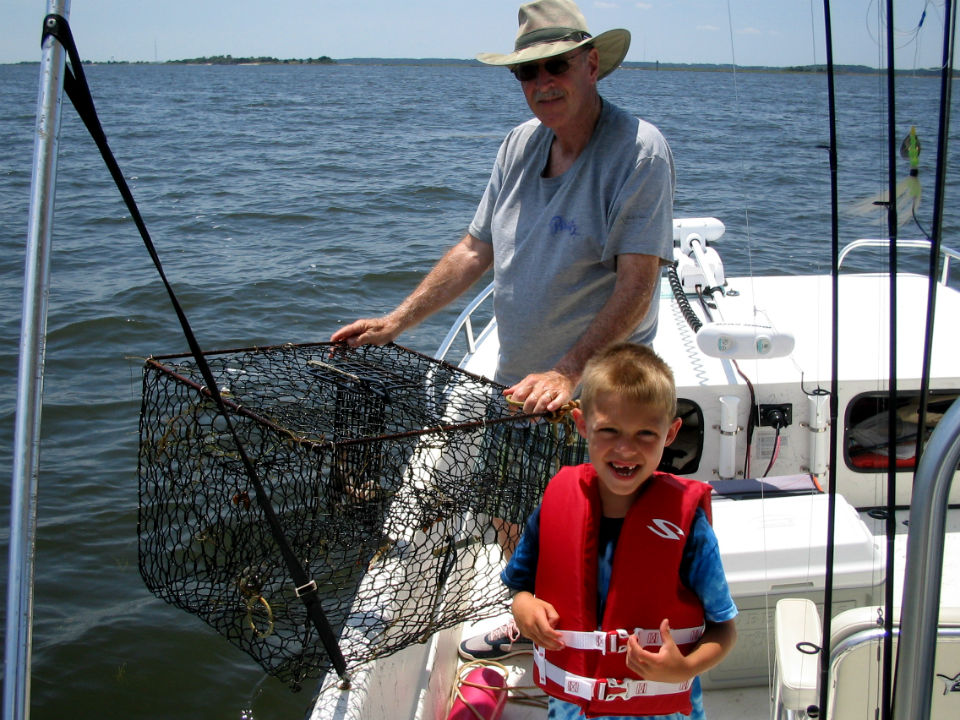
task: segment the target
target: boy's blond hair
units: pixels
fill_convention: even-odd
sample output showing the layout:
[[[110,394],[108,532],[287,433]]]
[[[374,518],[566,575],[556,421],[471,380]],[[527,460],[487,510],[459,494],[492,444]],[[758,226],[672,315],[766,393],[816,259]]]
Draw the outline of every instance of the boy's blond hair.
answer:
[[[641,404],[652,406],[661,411],[668,422],[672,422],[677,416],[677,404],[674,378],[670,367],[650,348],[630,342],[614,343],[592,357],[584,368],[580,401],[582,411],[589,415],[597,395],[602,392],[613,392]]]

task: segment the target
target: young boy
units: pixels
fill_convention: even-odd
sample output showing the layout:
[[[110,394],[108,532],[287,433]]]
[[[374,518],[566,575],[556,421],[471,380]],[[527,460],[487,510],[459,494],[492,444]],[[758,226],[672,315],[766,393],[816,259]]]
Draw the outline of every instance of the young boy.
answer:
[[[572,413],[578,429],[588,442],[590,464],[562,468],[548,484],[540,507],[530,516],[520,543],[501,577],[514,594],[512,612],[519,631],[534,642],[534,680],[550,695],[548,720],[569,720],[586,717],[704,718],[698,675],[718,664],[736,642],[736,607],[730,596],[710,520],[710,487],[706,484],[656,472],[664,447],[674,441],[682,421],[676,417],[676,397],[672,371],[651,349],[625,342],[606,349],[591,360],[583,373],[581,407]]]

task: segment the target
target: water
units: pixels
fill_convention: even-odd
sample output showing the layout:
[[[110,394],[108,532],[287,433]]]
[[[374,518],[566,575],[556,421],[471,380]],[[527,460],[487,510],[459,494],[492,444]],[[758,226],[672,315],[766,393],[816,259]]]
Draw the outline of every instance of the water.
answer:
[[[86,69],[102,122],[200,342],[206,349],[323,340],[342,322],[391,309],[468,226],[504,132],[529,116],[516,83],[506,71],[466,67],[282,67],[95,66]],[[53,254],[41,454],[31,717],[290,718],[303,714],[311,689],[294,695],[199,621],[155,599],[145,589],[137,572],[137,432],[142,358],[186,349],[174,315],[110,177],[71,107],[64,108]],[[678,172],[677,216],[714,215],[727,223],[728,235],[721,243],[728,274],[827,271],[830,230],[825,77],[812,75],[620,71],[601,83],[604,96],[659,125],[673,146]],[[37,66],[0,66],[0,140],[5,151],[0,166],[0,498],[5,583],[9,486],[24,250],[38,76]],[[847,203],[884,187],[884,113],[876,77],[839,77],[840,199]],[[898,81],[900,136],[914,123],[921,139],[926,225],[931,209],[939,85],[934,78],[904,78]],[[440,313],[400,339],[414,349],[434,352],[459,306]],[[882,219],[843,218],[842,240],[885,235]],[[945,227],[946,243],[957,246],[956,155],[954,151]],[[878,255],[862,254],[853,267],[871,268]]]

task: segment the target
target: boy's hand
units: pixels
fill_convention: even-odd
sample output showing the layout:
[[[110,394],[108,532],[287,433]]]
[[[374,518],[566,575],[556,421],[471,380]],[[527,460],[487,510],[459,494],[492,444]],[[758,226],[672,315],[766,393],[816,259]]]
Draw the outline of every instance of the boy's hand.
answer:
[[[628,640],[626,663],[627,667],[640,675],[645,679],[653,681],[675,683],[683,682],[692,678],[696,673],[691,671],[686,658],[680,651],[670,632],[668,619],[663,619],[660,626],[662,645],[656,652],[646,651],[638,642],[635,635],[631,635]]]
[[[559,620],[559,615],[551,604],[536,597],[531,592],[521,591],[514,598],[512,606],[512,612],[518,628],[523,635],[548,650],[560,650],[564,647],[559,634],[554,629]]]

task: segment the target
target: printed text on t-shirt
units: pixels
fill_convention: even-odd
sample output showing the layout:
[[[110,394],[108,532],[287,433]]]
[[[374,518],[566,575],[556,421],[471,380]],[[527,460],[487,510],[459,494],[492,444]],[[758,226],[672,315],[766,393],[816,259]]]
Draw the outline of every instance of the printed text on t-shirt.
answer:
[[[575,221],[566,219],[559,215],[552,217],[550,225],[551,234],[555,236],[564,231],[568,232],[570,236],[576,237],[578,234],[578,230]]]

